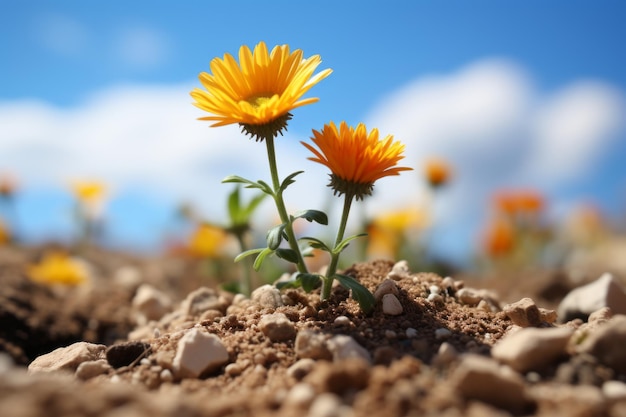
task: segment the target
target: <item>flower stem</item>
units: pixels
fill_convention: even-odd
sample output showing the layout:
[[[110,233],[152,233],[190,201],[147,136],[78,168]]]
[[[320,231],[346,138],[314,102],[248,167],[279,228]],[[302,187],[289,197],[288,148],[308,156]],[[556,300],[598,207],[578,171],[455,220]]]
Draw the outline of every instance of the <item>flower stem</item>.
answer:
[[[252,267],[250,257],[243,260],[246,264],[243,270],[243,278],[240,282],[239,292],[249,297],[251,295],[252,285],[252,278],[251,273]],[[240,246],[241,252],[245,252],[247,250],[247,246],[245,242],[244,231],[235,233],[237,239]]]
[[[290,247],[295,253],[297,257],[297,261],[296,266],[299,273],[309,273],[306,266],[293,230],[293,226],[286,209],[280,188],[280,184],[275,154],[274,139],[272,135],[268,135],[265,139],[266,144],[270,170],[272,179],[272,184],[274,192],[273,196],[281,221],[286,225],[284,231],[287,237],[288,243]]]
[[[323,280],[322,293],[321,300],[327,300],[330,296],[332,285],[338,264],[339,256],[341,252],[337,250],[337,248],[343,240],[350,210],[354,195],[347,192],[345,195],[343,211],[334,246],[331,256],[331,260],[325,276]]]

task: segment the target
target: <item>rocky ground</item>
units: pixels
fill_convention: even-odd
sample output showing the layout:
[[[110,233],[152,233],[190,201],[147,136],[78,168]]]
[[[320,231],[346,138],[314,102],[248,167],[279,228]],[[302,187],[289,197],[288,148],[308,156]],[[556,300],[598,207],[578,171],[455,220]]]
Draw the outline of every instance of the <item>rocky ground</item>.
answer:
[[[0,251],[0,355],[0,416],[320,416],[626,416],[626,297],[621,276],[604,270],[576,282],[564,272],[545,271],[490,280],[452,274],[448,277],[410,270],[404,262],[378,261],[356,264],[344,271],[372,290],[378,300],[375,311],[366,317],[342,287],[336,287],[330,300],[321,304],[318,292],[307,294],[299,290],[278,291],[272,286],[262,286],[249,298],[219,290],[205,283],[181,285],[186,270],[181,260],[163,258],[149,260],[96,250],[81,255],[93,271],[90,283],[76,287],[52,287],[34,283],[26,275],[23,267],[37,256],[37,250],[5,248]]]

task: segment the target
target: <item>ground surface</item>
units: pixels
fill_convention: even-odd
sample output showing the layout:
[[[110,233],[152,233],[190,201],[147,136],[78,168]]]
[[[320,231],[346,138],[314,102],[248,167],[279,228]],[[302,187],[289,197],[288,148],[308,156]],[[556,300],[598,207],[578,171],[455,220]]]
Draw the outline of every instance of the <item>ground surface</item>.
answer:
[[[53,288],[34,283],[25,276],[24,266],[38,257],[38,250],[4,249],[0,253],[0,348],[5,354],[0,362],[0,416],[27,416],[62,415],[73,416],[401,416],[435,415],[456,416],[558,415],[603,416],[626,416],[626,400],[610,401],[600,388],[608,381],[625,381],[624,373],[573,353],[566,353],[529,372],[516,372],[513,389],[506,385],[511,380],[490,374],[475,377],[476,384],[484,384],[496,395],[475,392],[459,375],[463,358],[471,354],[490,359],[492,347],[516,327],[501,307],[527,296],[540,307],[552,310],[574,285],[562,274],[550,272],[528,274],[523,282],[516,279],[483,280],[410,271],[389,277],[395,262],[379,261],[357,264],[344,271],[375,292],[387,278],[402,311],[383,310],[382,300],[371,315],[365,316],[343,287],[336,287],[329,302],[320,303],[318,290],[308,295],[300,290],[286,290],[276,299],[259,298],[251,300],[209,288],[199,300],[187,295],[198,289],[178,286],[187,271],[180,260],[148,260],[98,251],[82,254],[93,270],[92,283],[81,287]],[[219,337],[228,359],[195,375],[186,374],[177,368],[176,356],[182,337],[194,328]],[[93,357],[81,361],[101,364],[92,373],[75,372],[80,362],[56,372],[25,370],[39,356],[77,342],[87,342],[103,346]],[[141,284],[147,283],[172,302],[160,305],[165,314],[150,318],[133,301]],[[290,323],[276,322],[282,333],[274,335],[265,318],[279,313]],[[460,289],[476,289],[482,302],[461,301]],[[583,321],[558,324],[547,318],[535,327],[581,326]],[[129,356],[115,359],[110,348],[124,345]],[[507,399],[509,390],[518,390],[522,399]],[[354,344],[341,345],[347,335]]]

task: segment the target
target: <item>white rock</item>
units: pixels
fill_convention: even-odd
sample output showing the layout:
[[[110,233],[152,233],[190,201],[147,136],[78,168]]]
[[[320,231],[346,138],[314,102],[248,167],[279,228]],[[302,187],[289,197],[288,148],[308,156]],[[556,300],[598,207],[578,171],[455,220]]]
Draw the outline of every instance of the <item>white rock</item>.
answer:
[[[623,348],[626,346],[626,315],[619,314],[614,316],[609,320],[602,324],[592,331],[579,348],[578,350],[592,355],[605,365],[613,368],[621,373],[626,373],[626,349]]]
[[[605,273],[595,281],[583,286],[577,288],[573,290],[565,296],[559,305],[557,311],[559,321],[564,322],[568,321],[574,318],[586,318],[592,313],[604,307],[609,307],[614,314],[626,314],[626,293],[624,289],[613,275],[609,273]]]
[[[491,352],[492,356],[499,361],[508,365],[519,372],[524,373],[530,371],[538,370],[554,361],[566,353],[566,348],[570,338],[573,333],[573,329],[564,327],[546,328],[523,328],[513,333],[508,334],[495,344]]]
[[[49,372],[62,370],[74,372],[82,362],[104,359],[106,347],[105,345],[82,342],[78,342],[66,347],[59,348],[47,354],[37,357],[28,367],[28,372]]]
[[[616,380],[610,380],[603,383],[602,388],[602,392],[605,398],[612,402],[621,401],[626,400],[626,383]]]
[[[338,362],[350,358],[359,358],[371,363],[371,356],[367,350],[356,342],[351,336],[343,335],[334,335],[328,342],[328,347],[333,357],[333,362]]]
[[[259,287],[253,291],[251,295],[251,299],[263,307],[276,308],[284,305],[281,295],[280,291],[275,287],[271,285],[267,284]]]
[[[456,292],[456,297],[459,302],[466,305],[473,306],[477,305],[482,299],[481,294],[477,291],[473,289],[469,288],[462,288]]]
[[[188,316],[197,316],[208,310],[218,310],[224,312],[225,310],[224,306],[215,290],[207,287],[201,287],[188,294],[181,304],[181,311]]]
[[[105,374],[112,368],[105,359],[100,359],[95,361],[89,361],[81,363],[76,370],[75,375],[78,379],[87,380],[99,375]]]
[[[328,393],[323,393],[316,396],[309,409],[307,417],[343,417],[342,408],[343,406],[340,398],[336,394]]]
[[[399,291],[395,281],[389,278],[385,278],[377,288],[374,293],[374,296],[377,301],[381,300],[384,295],[389,294],[398,295]]]
[[[400,280],[408,277],[410,273],[408,262],[405,260],[401,260],[392,266],[392,270],[388,273],[387,278],[394,280]]]
[[[322,359],[328,360],[332,359],[332,355],[327,344],[328,338],[326,335],[312,331],[312,330],[305,329],[299,331],[296,336],[294,349],[297,357],[299,358]]]
[[[382,310],[384,314],[391,315],[399,315],[403,313],[403,308],[400,302],[397,297],[393,294],[385,294],[382,298]]]
[[[285,399],[284,404],[288,406],[308,407],[312,402],[315,398],[315,390],[310,384],[306,383],[298,383],[290,389],[288,394]]]
[[[228,352],[221,341],[218,336],[202,331],[197,328],[192,328],[179,340],[176,353],[173,362],[173,367],[178,377],[198,377],[203,373],[213,371],[228,362],[229,358]]]
[[[457,368],[453,372],[449,380],[452,387],[464,398],[468,400],[479,400],[503,409],[521,411],[528,402],[523,378],[509,367],[500,365],[494,360],[475,354],[466,354]]]
[[[170,310],[172,303],[171,299],[166,294],[159,290],[148,284],[142,284],[138,289],[132,301],[132,305],[139,317],[139,324],[145,324],[152,320],[156,321],[162,318]]]
[[[296,332],[295,325],[282,313],[276,313],[263,316],[259,322],[259,327],[263,334],[269,338],[273,342],[283,342],[293,340],[296,336]]]

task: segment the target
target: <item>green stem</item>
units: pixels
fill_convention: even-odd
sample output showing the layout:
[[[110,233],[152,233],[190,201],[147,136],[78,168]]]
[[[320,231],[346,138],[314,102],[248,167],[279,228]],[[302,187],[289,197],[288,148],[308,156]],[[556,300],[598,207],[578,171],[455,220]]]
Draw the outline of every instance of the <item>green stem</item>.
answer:
[[[249,258],[244,259],[245,264],[243,270],[243,278],[240,283],[239,292],[249,297],[251,293],[252,285],[251,271],[253,268],[251,264],[251,258],[247,257]],[[235,234],[239,243],[240,248],[242,253],[247,250],[247,246],[245,243],[244,232],[237,232]]]
[[[331,260],[325,276],[323,280],[322,293],[321,300],[327,300],[330,296],[332,285],[336,272],[341,251],[337,251],[336,249],[343,240],[350,210],[353,199],[353,195],[347,193],[345,194],[344,205],[341,220],[338,230],[333,251],[331,254]]]
[[[306,266],[293,230],[293,226],[286,209],[282,196],[282,191],[280,191],[280,183],[278,173],[274,144],[274,138],[269,134],[265,139],[266,144],[274,194],[272,194],[281,220],[286,226],[284,230],[287,237],[290,248],[296,253],[297,259],[296,265],[299,273],[309,273]]]

